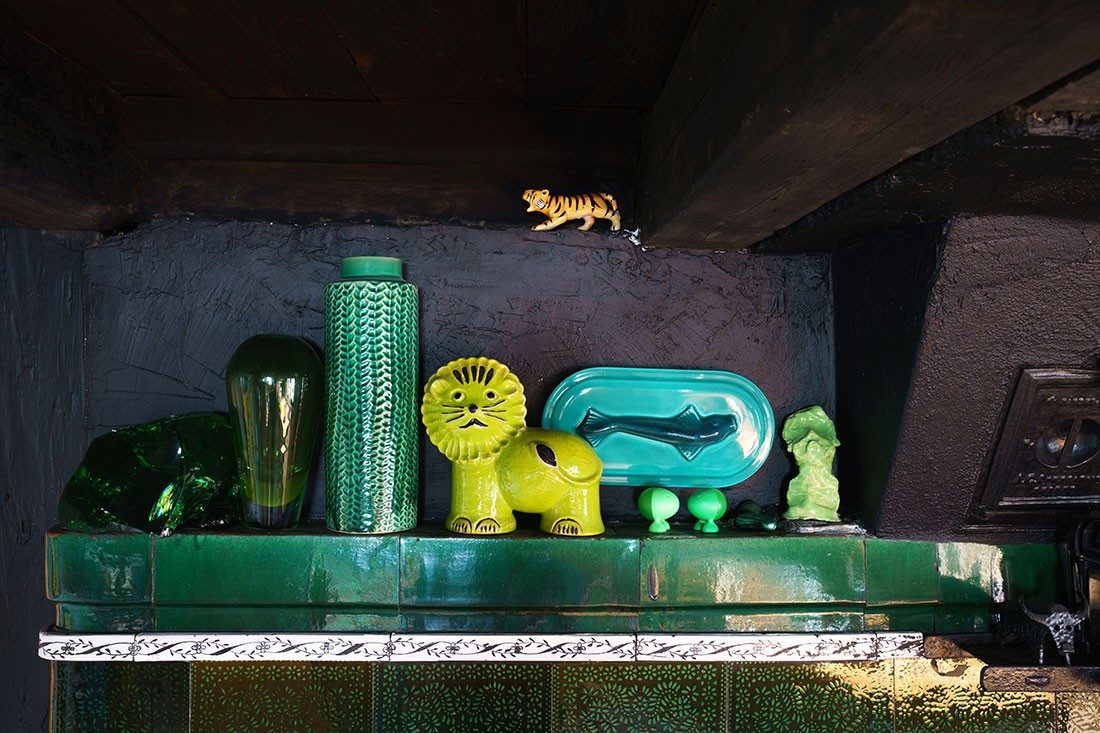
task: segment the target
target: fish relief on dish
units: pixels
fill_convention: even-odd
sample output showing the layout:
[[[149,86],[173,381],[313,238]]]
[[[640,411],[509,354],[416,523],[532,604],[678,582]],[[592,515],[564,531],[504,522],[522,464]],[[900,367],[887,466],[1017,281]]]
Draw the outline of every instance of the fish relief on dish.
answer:
[[[606,415],[594,409],[589,409],[575,432],[596,448],[603,439],[614,433],[622,433],[648,440],[665,443],[677,449],[686,461],[691,461],[706,447],[719,443],[738,431],[739,423],[737,416],[732,414],[722,414],[702,415],[692,404],[673,417],[623,416]]]

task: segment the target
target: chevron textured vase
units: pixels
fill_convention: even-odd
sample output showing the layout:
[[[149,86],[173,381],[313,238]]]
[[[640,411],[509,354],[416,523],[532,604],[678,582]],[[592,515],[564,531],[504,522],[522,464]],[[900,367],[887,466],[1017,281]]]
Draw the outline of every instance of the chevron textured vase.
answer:
[[[325,331],[327,407],[325,443],[327,511],[327,526],[334,531],[353,533],[387,533],[407,530],[416,527],[418,496],[418,289],[402,279],[402,265],[399,259],[379,257],[350,257],[343,260],[341,280],[326,287]]]

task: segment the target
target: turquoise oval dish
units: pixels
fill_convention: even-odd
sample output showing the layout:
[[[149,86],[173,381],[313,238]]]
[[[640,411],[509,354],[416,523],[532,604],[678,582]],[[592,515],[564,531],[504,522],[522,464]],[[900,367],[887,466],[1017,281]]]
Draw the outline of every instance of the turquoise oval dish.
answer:
[[[739,374],[725,371],[602,367],[581,370],[564,380],[551,394],[543,411],[543,428],[577,433],[593,446],[603,465],[603,485],[721,488],[738,484],[754,474],[768,457],[774,434],[774,415],[765,394],[752,382]]]

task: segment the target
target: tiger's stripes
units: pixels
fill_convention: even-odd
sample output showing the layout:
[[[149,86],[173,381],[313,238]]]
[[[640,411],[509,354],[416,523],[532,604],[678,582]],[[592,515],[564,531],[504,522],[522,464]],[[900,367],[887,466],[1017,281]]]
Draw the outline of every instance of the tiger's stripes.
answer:
[[[590,230],[597,218],[610,220],[612,232],[621,229],[621,220],[616,200],[610,194],[604,193],[585,194],[572,196],[557,195],[551,196],[548,189],[526,189],[523,194],[523,198],[529,205],[527,212],[541,213],[547,217],[547,221],[533,227],[533,231],[544,231],[553,229],[570,220],[583,219],[583,224],[578,228],[584,232]]]

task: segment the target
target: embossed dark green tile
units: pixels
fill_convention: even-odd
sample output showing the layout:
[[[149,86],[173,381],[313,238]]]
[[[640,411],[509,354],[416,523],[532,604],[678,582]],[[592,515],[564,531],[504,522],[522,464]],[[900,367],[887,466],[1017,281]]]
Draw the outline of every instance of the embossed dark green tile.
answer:
[[[642,544],[640,589],[643,605],[769,605],[815,603],[865,603],[865,560],[863,538],[853,537],[776,536],[756,537],[722,536],[702,541],[691,537],[645,538]]]
[[[371,725],[371,681],[374,665],[363,663],[294,662],[215,662],[196,662],[191,665],[191,733],[235,731],[366,731]]]
[[[939,602],[945,604],[964,604],[987,605],[992,602],[992,583],[994,558],[999,549],[994,546],[970,543],[942,543],[937,545],[937,568],[939,576]]]
[[[106,731],[108,726],[107,691],[109,662],[51,662],[50,730],[56,733]]]
[[[56,607],[55,624],[58,628],[73,631],[107,632],[114,631],[139,631],[152,630],[154,626],[154,615],[152,605],[106,605],[58,603]]]
[[[93,534],[69,532],[49,532],[46,538],[46,563],[47,597],[54,601],[104,603],[149,603],[152,598],[152,536],[142,533]]]
[[[639,621],[640,630],[650,632],[821,632],[825,631],[850,632],[863,630],[864,614],[860,606],[832,604],[812,608],[804,606],[752,606],[736,608],[720,607],[711,608],[691,607],[648,609],[641,613]]]
[[[380,632],[398,631],[402,629],[401,613],[395,608],[386,608],[346,606],[158,606],[155,611],[157,631],[325,631]]]
[[[1059,693],[1056,697],[1056,718],[1055,733],[1097,733],[1100,729],[1100,693]]]
[[[986,606],[943,605],[935,607],[935,633],[942,634],[975,633],[985,632],[990,629],[990,608]]]
[[[86,662],[55,662],[53,666],[53,691],[51,697],[51,729],[55,731],[142,731],[172,733],[187,729],[189,697],[186,663]]]
[[[927,633],[932,633],[935,628],[935,617],[936,607],[931,605],[915,606],[881,606],[867,609],[865,616],[865,629],[869,631],[907,631]]]
[[[893,664],[888,662],[801,664],[744,663],[731,665],[730,730],[758,733],[875,733],[892,731]]]
[[[646,663],[616,664],[553,664],[552,729],[556,733],[598,733],[617,731],[636,733],[719,733],[725,731],[728,708],[728,665],[704,663]]]
[[[638,614],[633,612],[567,611],[556,612],[496,611],[478,610],[474,612],[450,609],[409,609],[402,613],[405,631],[434,632],[538,633],[547,634],[576,633],[635,633],[638,629]]]
[[[937,558],[936,543],[924,542],[896,541],[867,538],[865,542],[867,570],[867,606],[921,603],[935,603],[938,599]]]
[[[1065,594],[1062,585],[1063,573],[1060,564],[1058,549],[1055,545],[1023,544],[1000,546],[994,557],[993,580],[995,589],[1001,591],[1005,600],[1014,603],[1026,598],[1038,611],[1051,601],[1065,601]]]
[[[467,606],[551,608],[594,606],[638,606],[638,540],[611,535],[589,538],[563,538],[525,532],[500,537],[418,536],[401,536],[401,606]]]
[[[526,733],[542,733],[550,730],[550,665],[526,663],[503,664],[427,663],[379,664],[374,687],[375,732],[380,733],[507,733],[522,731]]]
[[[1054,695],[1050,693],[986,693],[981,690],[980,677],[983,662],[975,659],[895,659],[895,728],[897,733],[1041,733],[1051,732],[1054,721]]]
[[[109,678],[107,690],[107,702],[109,721],[107,731],[142,731],[174,733],[188,729],[189,697],[188,663],[160,663],[110,662],[109,667]]]
[[[237,605],[347,604],[352,605],[397,606],[397,588],[399,539],[392,535],[356,536],[306,530],[282,532],[224,533],[199,534],[179,533],[155,541],[155,594],[157,604]]]

